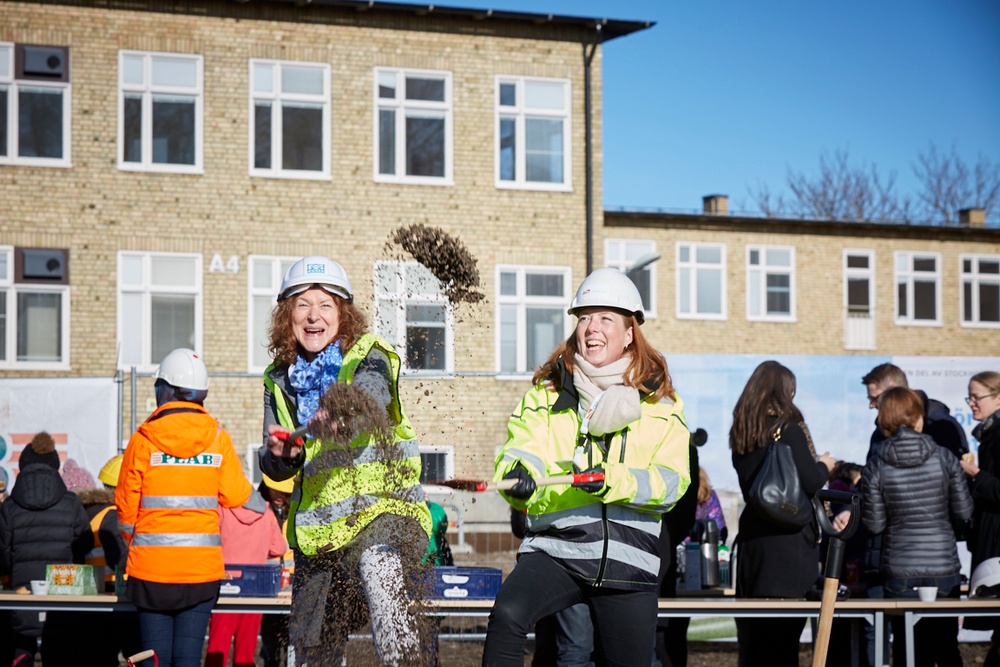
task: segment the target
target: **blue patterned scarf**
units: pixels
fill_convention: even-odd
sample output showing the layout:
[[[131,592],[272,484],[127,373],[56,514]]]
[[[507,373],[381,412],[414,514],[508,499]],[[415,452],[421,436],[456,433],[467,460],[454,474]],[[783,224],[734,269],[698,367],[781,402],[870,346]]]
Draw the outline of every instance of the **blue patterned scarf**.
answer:
[[[341,343],[338,339],[333,345],[329,345],[309,363],[300,355],[288,371],[289,382],[297,395],[297,418],[300,424],[306,424],[318,411],[320,398],[332,384],[336,383],[343,361],[343,356],[340,349]]]

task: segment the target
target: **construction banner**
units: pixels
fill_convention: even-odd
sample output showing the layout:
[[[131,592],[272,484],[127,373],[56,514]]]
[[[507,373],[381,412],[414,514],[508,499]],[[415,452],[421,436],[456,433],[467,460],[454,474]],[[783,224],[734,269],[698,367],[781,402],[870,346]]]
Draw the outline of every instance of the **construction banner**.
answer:
[[[17,474],[20,454],[37,432],[46,431],[53,437],[61,462],[72,458],[76,464],[90,472],[95,480],[104,463],[118,452],[116,420],[118,403],[116,382],[112,378],[0,378],[0,478],[9,493]]]

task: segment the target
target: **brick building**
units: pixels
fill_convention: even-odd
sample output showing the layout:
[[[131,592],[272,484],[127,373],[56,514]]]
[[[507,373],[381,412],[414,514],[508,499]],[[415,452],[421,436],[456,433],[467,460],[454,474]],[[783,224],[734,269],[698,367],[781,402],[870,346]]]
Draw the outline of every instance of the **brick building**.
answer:
[[[589,266],[633,267],[656,253],[663,257],[635,272],[650,307],[645,332],[661,350],[696,353],[895,354],[996,354],[1000,231],[972,226],[954,229],[759,219],[725,215],[724,200],[712,197],[704,214],[601,212],[601,43],[647,28],[648,23],[345,0],[204,2],[46,0],[0,4],[0,377],[122,376],[122,437],[153,408],[150,373],[168,350],[185,345],[203,353],[213,379],[207,405],[247,452],[260,443],[262,347],[269,312],[285,266],[305,254],[327,254],[343,264],[374,330],[396,343],[405,359],[404,402],[427,453],[426,476],[488,477],[509,416],[533,369],[572,328],[564,309]],[[396,229],[415,224],[437,227],[462,240],[478,261],[485,301],[452,305],[427,273],[389,240]],[[465,506],[469,519],[503,520],[504,504],[493,497]]]
[[[213,379],[208,404],[241,447],[259,444],[266,322],[285,266],[305,254],[326,254],[343,263],[374,329],[396,343],[406,359],[405,404],[428,450],[446,454],[429,460],[430,474],[484,475],[505,435],[506,415],[524,389],[526,373],[572,326],[564,310],[588,263],[587,222],[600,229],[601,138],[601,43],[649,26],[645,23],[349,1],[235,3],[216,1],[183,3],[147,2],[0,2],[0,193],[0,303],[4,324],[0,372],[5,377],[109,376],[123,371],[122,437],[154,407],[149,374],[168,350],[184,345],[203,353]],[[462,240],[477,259],[487,300],[473,306],[449,304],[427,272],[388,242],[394,230],[415,224],[437,227]],[[135,417],[131,413],[133,368],[136,372]]]

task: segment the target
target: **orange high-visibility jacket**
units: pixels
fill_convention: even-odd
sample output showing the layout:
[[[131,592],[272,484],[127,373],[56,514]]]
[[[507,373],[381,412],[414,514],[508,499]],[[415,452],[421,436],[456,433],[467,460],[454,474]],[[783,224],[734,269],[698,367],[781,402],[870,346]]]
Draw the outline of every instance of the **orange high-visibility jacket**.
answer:
[[[199,404],[176,401],[161,405],[133,434],[125,451],[115,496],[120,530],[129,547],[126,571],[128,576],[147,581],[165,583],[199,583],[220,580],[225,576],[217,507],[239,507],[250,498],[252,486],[243,473],[241,463],[227,432]]]

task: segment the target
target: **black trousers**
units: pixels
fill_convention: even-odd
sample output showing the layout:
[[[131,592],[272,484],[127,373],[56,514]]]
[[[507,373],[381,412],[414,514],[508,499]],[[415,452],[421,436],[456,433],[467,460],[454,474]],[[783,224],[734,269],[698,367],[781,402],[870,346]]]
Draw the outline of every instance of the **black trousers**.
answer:
[[[639,592],[590,586],[576,579],[546,554],[536,553],[522,556],[498,592],[489,620],[482,664],[489,667],[523,667],[526,635],[537,620],[577,603],[587,603],[594,623],[596,663],[616,667],[649,667],[652,660],[656,626],[657,594],[654,590]]]

